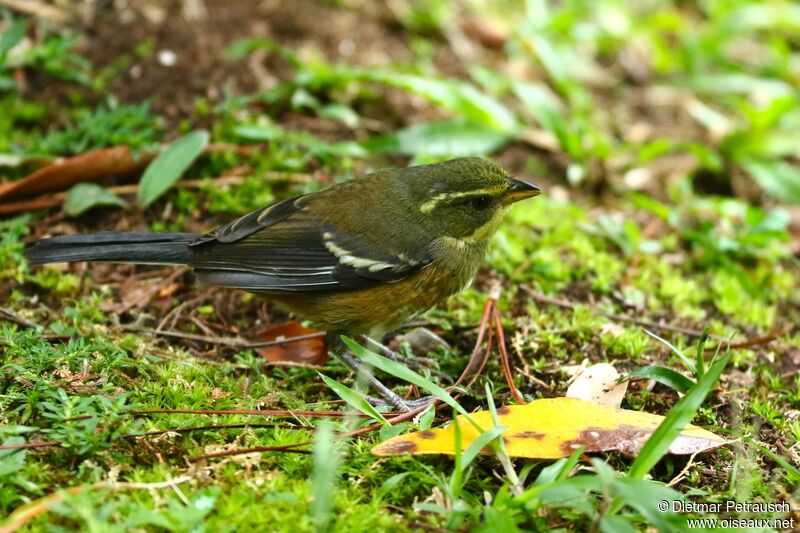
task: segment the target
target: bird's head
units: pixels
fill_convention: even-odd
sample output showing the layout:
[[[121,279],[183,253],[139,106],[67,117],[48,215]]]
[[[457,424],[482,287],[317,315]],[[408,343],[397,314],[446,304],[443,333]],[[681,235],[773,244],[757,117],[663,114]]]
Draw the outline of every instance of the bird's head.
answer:
[[[506,209],[514,202],[540,194],[541,190],[536,186],[512,177],[501,167],[492,161],[476,157],[464,157],[436,164],[409,168],[402,178],[407,187],[411,202],[420,211],[415,216],[436,234],[468,242],[486,241],[497,228]]]

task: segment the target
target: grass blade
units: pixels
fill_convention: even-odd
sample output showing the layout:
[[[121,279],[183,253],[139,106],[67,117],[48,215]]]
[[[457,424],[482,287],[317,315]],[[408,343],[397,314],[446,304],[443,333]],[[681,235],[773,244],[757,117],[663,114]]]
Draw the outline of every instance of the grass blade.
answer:
[[[668,341],[664,339],[656,334],[644,328],[645,333],[654,338],[671,349],[678,357],[683,363],[693,374],[697,374],[697,369],[693,361],[688,357],[680,350]]]
[[[690,422],[717,381],[730,360],[732,354],[728,354],[711,366],[706,373],[670,411],[645,444],[628,471],[628,477],[635,478],[643,478],[664,455],[686,424]]]
[[[501,426],[496,426],[487,430],[478,436],[463,453],[461,457],[461,466],[462,471],[467,468],[470,464],[485,447],[489,446],[491,442],[499,437],[507,427]]]
[[[685,376],[671,369],[655,365],[649,365],[632,371],[628,376],[654,380],[675,390],[680,393],[684,394],[696,384]]]
[[[313,449],[313,459],[312,490],[313,500],[311,506],[311,517],[318,531],[326,529],[332,514],[337,471],[339,459],[333,437],[333,432],[327,420],[323,420],[316,432]]]
[[[366,400],[362,394],[320,373],[319,375],[328,387],[350,406],[380,422],[385,425],[389,425],[388,421]]]

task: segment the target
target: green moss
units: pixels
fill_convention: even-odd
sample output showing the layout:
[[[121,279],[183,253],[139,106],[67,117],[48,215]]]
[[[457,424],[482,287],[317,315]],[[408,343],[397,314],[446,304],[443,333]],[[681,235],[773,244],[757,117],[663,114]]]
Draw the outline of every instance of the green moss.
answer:
[[[765,330],[771,328],[774,320],[775,310],[774,306],[753,297],[742,285],[739,277],[724,270],[718,270],[713,276],[711,283],[711,289],[713,296],[713,303],[720,312],[733,318],[741,323],[754,325]]]
[[[613,357],[638,360],[651,345],[651,338],[638,329],[621,328],[608,328],[601,337],[602,344],[609,350],[609,354]]]

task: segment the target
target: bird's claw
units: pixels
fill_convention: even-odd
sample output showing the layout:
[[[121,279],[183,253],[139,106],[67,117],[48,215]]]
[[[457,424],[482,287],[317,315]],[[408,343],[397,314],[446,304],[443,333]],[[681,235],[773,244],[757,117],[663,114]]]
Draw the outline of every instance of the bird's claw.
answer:
[[[402,400],[401,410],[406,411],[416,410],[431,404],[437,399],[432,396],[426,396],[421,398],[412,400]],[[392,407],[396,408],[398,407],[381,398],[367,396],[366,399],[373,407]]]

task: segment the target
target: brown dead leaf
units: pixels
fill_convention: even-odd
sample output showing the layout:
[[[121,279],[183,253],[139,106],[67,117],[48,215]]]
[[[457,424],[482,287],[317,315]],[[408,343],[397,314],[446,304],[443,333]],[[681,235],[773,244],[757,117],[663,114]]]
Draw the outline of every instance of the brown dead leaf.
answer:
[[[29,197],[66,190],[78,183],[95,182],[107,177],[113,177],[141,171],[154,157],[154,153],[141,153],[135,159],[127,145],[98,150],[72,157],[59,160],[17,181],[0,183],[0,202]]]
[[[171,283],[158,291],[156,295],[158,299],[162,299],[171,296],[177,292],[182,286],[181,284],[177,283]]]
[[[8,190],[9,190],[14,187],[14,186],[16,182],[7,181],[5,182],[0,182],[0,196],[1,196]]]
[[[329,359],[327,347],[324,336],[289,342],[272,346],[257,348],[256,351],[270,363],[297,363],[311,365],[324,365]],[[304,327],[296,320],[280,324],[267,326],[257,331],[254,335],[258,341],[270,342],[284,339],[289,340],[295,337],[316,333],[316,330]]]
[[[470,38],[478,42],[484,47],[495,50],[501,50],[505,45],[508,39],[507,33],[500,27],[483,18],[477,17],[471,17],[463,22],[462,29]]]
[[[0,200],[0,216],[26,212],[30,211],[48,209],[60,206],[65,200],[67,194],[56,194],[36,198],[10,202],[3,202]],[[13,185],[13,182],[9,183],[0,183],[0,195],[1,197],[5,185]]]
[[[129,309],[135,307],[141,302],[145,300],[148,294],[152,291],[158,280],[142,280],[135,276],[131,276],[124,279],[119,286],[119,302],[114,304],[111,308],[115,313],[119,313],[123,309]]]

